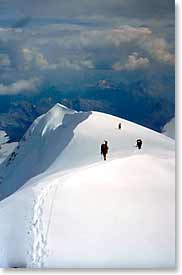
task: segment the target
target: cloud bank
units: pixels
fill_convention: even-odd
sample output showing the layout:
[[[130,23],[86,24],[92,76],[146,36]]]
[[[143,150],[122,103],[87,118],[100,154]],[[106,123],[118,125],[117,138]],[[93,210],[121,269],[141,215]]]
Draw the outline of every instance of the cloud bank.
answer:
[[[36,0],[29,1],[17,0],[0,1],[0,82],[0,94],[13,94],[33,92],[39,87],[38,83],[50,83],[61,88],[65,85],[74,88],[76,83],[80,87],[95,83],[101,79],[109,79],[119,83],[121,74],[125,74],[130,82],[130,73],[136,72],[139,78],[145,77],[152,80],[153,74],[160,75],[162,79],[172,78],[174,71],[174,1],[170,0],[111,0],[100,0],[86,1],[77,0],[75,6],[75,1],[55,0]]]
[[[128,56],[128,60],[126,64],[123,64],[118,62],[114,64],[113,65],[113,69],[117,71],[130,70],[142,69],[148,67],[150,63],[148,59],[149,58],[139,57],[137,52],[134,53]]]
[[[27,92],[35,92],[37,90],[39,81],[37,80],[39,79],[31,79],[27,80],[18,80],[18,81],[8,85],[5,85],[0,83],[0,95],[14,95]]]

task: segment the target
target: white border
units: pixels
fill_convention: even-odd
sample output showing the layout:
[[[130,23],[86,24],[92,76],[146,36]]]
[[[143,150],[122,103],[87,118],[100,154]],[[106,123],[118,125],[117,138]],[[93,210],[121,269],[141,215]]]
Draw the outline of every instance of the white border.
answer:
[[[95,275],[100,274],[112,274],[121,273],[124,275],[129,273],[130,274],[138,273],[143,275],[148,274],[167,274],[171,273],[176,274],[181,273],[181,237],[180,239],[181,223],[180,215],[181,213],[181,189],[180,185],[182,184],[181,175],[181,157],[182,149],[181,145],[182,137],[182,128],[180,127],[182,115],[182,108],[180,108],[182,105],[182,44],[182,0],[176,0],[176,61],[176,136],[176,196],[176,238],[177,266],[175,270],[109,270],[111,269],[103,270],[92,270],[94,269],[86,270],[68,270],[59,269],[57,270],[48,269],[42,270],[37,270],[3,269],[5,270],[0,269],[0,275],[6,275],[14,273],[23,275],[26,274],[45,273],[48,275],[53,273],[65,275],[70,274],[75,274],[79,275],[86,274],[90,274],[92,271]],[[154,1],[152,0],[145,0],[148,1]]]

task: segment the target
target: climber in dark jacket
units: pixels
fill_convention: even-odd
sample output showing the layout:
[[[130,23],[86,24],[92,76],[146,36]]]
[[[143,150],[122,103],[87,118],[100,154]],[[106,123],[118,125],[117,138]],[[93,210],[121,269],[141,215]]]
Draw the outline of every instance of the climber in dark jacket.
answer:
[[[141,139],[137,139],[136,143],[137,143],[136,147],[140,150],[142,146],[142,140]]]
[[[104,159],[105,160],[106,160],[106,156],[108,152],[109,146],[108,148],[108,143],[106,140],[101,146],[101,155],[103,155]]]

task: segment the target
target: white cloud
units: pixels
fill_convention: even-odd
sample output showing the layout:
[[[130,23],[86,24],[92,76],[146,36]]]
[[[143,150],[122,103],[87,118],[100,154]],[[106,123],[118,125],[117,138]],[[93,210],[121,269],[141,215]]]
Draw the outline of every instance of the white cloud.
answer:
[[[31,49],[27,48],[23,48],[22,51],[25,62],[24,67],[25,65],[25,69],[32,69],[33,67],[37,67],[41,69],[45,69],[48,68],[49,65],[47,61],[43,55],[43,54],[38,51],[37,49],[33,48]]]
[[[150,29],[146,27],[138,27],[138,28],[130,26],[120,26],[122,27],[115,28],[109,33],[107,39],[109,39],[114,45],[118,47],[123,43],[135,41],[142,39],[147,39],[151,34],[152,33]]]
[[[96,47],[103,48],[111,47],[115,48],[119,48],[124,50],[128,48],[133,48],[135,50],[136,47],[143,49],[149,53],[147,54],[151,56],[155,59],[163,63],[174,64],[174,55],[169,51],[167,43],[165,39],[161,37],[159,38],[155,36],[152,32],[150,28],[146,27],[134,27],[126,25],[115,28],[104,30],[94,30],[82,31],[80,36],[80,40],[82,45],[87,48],[91,47],[95,48]],[[142,63],[147,61],[141,59],[137,61]]]
[[[87,59],[82,59],[84,60],[80,60],[80,62],[79,62],[81,67],[84,68],[93,69],[94,67],[93,62],[91,60]]]
[[[25,62],[24,67],[27,71],[33,68],[37,68],[43,70],[50,70],[63,69],[80,70],[85,68],[89,69],[93,69],[94,67],[92,61],[86,58],[85,57],[72,55],[70,58],[70,56],[66,56],[57,58],[57,63],[48,63],[48,62],[44,55],[35,48],[31,49],[27,48],[23,48],[22,51],[24,58]]]
[[[128,58],[127,63],[123,64],[121,62],[117,62],[114,64],[113,64],[112,68],[117,71],[130,70],[134,70],[146,68],[150,63],[147,57],[141,57],[138,55],[139,54],[135,52],[128,56]]]
[[[0,51],[4,56],[0,55],[0,66],[1,72],[0,79],[0,83],[7,83],[16,82],[16,79],[31,79],[35,74],[38,78],[58,82],[62,81],[59,76],[61,71],[62,79],[71,78],[73,71],[92,70],[93,78],[98,78],[98,71],[104,74],[108,72],[112,66],[113,70],[111,73],[117,77],[117,74],[113,71],[132,70],[141,69],[151,65],[151,69],[157,66],[154,64],[163,63],[167,66],[174,63],[173,46],[170,42],[169,46],[160,31],[158,33],[159,39],[155,31],[154,33],[148,23],[139,25],[135,24],[122,25],[121,21],[118,21],[113,24],[107,23],[106,20],[97,25],[82,22],[77,24],[73,22],[69,24],[63,20],[63,23],[58,23],[51,24],[48,22],[40,25],[35,23],[25,28],[18,32],[10,28],[0,28]],[[6,89],[6,85],[0,84],[0,94]],[[12,84],[7,86],[13,93],[14,85]],[[102,75],[103,78],[107,78],[107,75]],[[138,52],[138,55],[131,53]],[[163,66],[159,66],[160,71]]]
[[[79,70],[81,69],[79,64],[73,60],[69,60],[69,59],[64,58],[60,61],[59,66],[60,68],[67,69],[75,70]]]
[[[139,52],[145,55],[145,59],[134,60],[137,58],[132,57],[126,65],[125,69],[132,69],[144,66],[150,58],[151,63],[159,62],[169,64],[174,64],[174,55],[169,50],[166,42],[164,38],[157,38],[149,27],[140,27],[128,25],[120,25],[116,27],[89,27],[84,25],[68,24],[49,24],[28,29],[15,35],[10,28],[9,32],[9,38],[3,39],[9,43],[2,44],[2,48],[6,48],[11,61],[11,67],[21,73],[25,72],[26,74],[34,72],[42,74],[47,70],[57,70],[62,69],[73,70],[94,69],[95,66],[101,68],[104,66],[108,68],[114,63],[114,60],[120,60],[112,67],[117,70],[121,70],[126,56],[133,51]],[[6,40],[11,38],[16,37],[15,43]]]
[[[37,78],[31,78],[33,79],[25,80],[19,80],[16,82],[12,83],[8,85],[0,84],[0,95],[9,95],[18,94],[30,91],[32,92],[36,91],[38,87],[39,81]]]
[[[63,58],[61,59],[59,65],[58,63],[59,68],[66,69],[76,70],[89,69],[93,69],[94,67],[94,66],[91,60],[82,58],[80,57],[79,59],[74,57],[71,59],[67,58]]]
[[[133,41],[143,40],[149,37],[152,33],[150,29],[146,27],[134,27],[126,25],[120,27],[104,30],[94,30],[82,31],[80,36],[81,42],[84,46],[90,46],[88,45],[99,46],[106,46],[111,45],[116,47],[120,47],[123,43],[129,43]]]
[[[143,43],[142,47],[146,48],[153,57],[154,58],[160,61],[166,63],[173,64],[175,63],[175,59],[174,54],[170,53],[167,48],[167,44],[165,40],[162,38],[152,38],[154,39],[147,40]]]

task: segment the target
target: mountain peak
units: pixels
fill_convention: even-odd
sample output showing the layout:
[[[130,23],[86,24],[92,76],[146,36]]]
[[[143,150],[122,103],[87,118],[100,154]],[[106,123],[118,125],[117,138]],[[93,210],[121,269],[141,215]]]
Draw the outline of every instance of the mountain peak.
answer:
[[[69,109],[65,106],[58,103],[43,115],[37,118],[28,130],[15,151],[15,157],[7,159],[0,168],[0,176],[6,179],[6,184],[2,183],[0,187],[1,198],[5,197],[15,191],[31,178],[43,173],[51,173],[48,171],[63,171],[80,167],[81,166],[89,165],[101,161],[100,152],[100,146],[104,140],[108,140],[109,150],[109,158],[114,158],[132,156],[135,150],[136,139],[140,137],[144,143],[143,153],[153,154],[154,147],[157,153],[170,148],[173,150],[173,141],[163,135],[136,124],[114,116],[103,113],[95,112],[79,112]],[[122,130],[118,130],[118,123],[122,123]],[[16,176],[11,172],[16,170]]]
[[[55,110],[65,111],[72,110],[70,109],[64,105],[58,102],[59,103],[57,103],[48,111]]]

